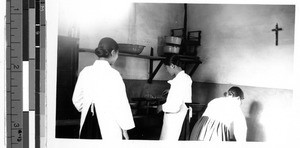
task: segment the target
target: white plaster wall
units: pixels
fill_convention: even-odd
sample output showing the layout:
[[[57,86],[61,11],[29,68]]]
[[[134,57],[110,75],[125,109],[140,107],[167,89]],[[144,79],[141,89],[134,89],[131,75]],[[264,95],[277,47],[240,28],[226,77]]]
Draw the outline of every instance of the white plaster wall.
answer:
[[[219,85],[226,84],[226,90],[233,85],[241,86],[245,94],[245,99],[242,105],[242,109],[247,120],[249,130],[248,136],[249,140],[260,141],[286,141],[291,139],[290,133],[292,129],[289,124],[295,120],[291,115],[291,109],[293,102],[293,76],[294,48],[295,6],[255,5],[220,5],[216,4],[212,5],[188,5],[188,17],[188,30],[202,30],[202,46],[198,48],[198,56],[203,60],[204,64],[200,65],[193,77],[197,82],[211,82]],[[284,30],[279,32],[279,46],[275,46],[275,33],[271,31],[275,27],[276,23]],[[277,128],[279,127],[286,127],[283,129]],[[280,120],[283,116],[284,120]]]
[[[142,55],[149,55],[152,47],[156,56],[159,49],[161,40],[164,36],[170,35],[170,29],[183,27],[183,4],[163,4],[138,3],[127,5],[129,7],[118,13],[124,13],[118,21],[100,15],[109,15],[107,14],[99,14],[99,16],[94,16],[94,18],[90,19],[90,23],[77,23],[79,30],[79,36],[80,40],[79,44],[80,48],[95,49],[100,39],[106,36],[114,38],[117,42],[122,43],[140,44],[146,46],[141,54]],[[120,72],[124,79],[149,79],[149,60],[137,58],[119,56],[119,58],[114,67]],[[79,71],[81,71],[85,66],[90,65],[97,59],[93,54],[87,53],[79,53]],[[154,79],[163,80],[171,79],[170,77],[164,68],[162,67]],[[59,31],[64,34],[65,30],[63,25]],[[59,19],[66,24],[70,24],[71,23],[65,20],[69,20]],[[154,62],[154,69],[158,63],[159,62]],[[110,5],[106,6],[110,8]],[[62,15],[63,17],[68,15]]]
[[[257,5],[220,5],[216,4],[212,5],[206,4],[200,5],[188,5],[188,30],[202,30],[202,46],[198,48],[198,55],[204,62],[197,70],[193,80],[201,82],[209,82],[225,84],[234,84],[261,87],[281,88],[292,89],[293,60],[294,42],[295,6]],[[275,27],[276,23],[284,30],[279,32],[279,46],[275,46],[275,33],[271,31]]]

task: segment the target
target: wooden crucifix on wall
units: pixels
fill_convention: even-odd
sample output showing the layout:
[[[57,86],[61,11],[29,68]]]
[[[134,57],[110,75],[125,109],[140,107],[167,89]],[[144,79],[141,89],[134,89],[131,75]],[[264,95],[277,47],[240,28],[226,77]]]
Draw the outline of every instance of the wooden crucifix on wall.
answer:
[[[278,46],[278,32],[284,30],[282,28],[278,28],[278,23],[276,23],[276,25],[274,29],[271,30],[274,31],[275,31],[275,45]]]

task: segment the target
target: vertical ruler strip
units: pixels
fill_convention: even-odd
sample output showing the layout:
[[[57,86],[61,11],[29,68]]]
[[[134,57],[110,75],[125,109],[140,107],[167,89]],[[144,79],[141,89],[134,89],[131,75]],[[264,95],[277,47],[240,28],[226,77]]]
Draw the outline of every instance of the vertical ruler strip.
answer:
[[[23,98],[22,88],[23,84],[22,79],[23,78],[22,71],[23,66],[22,62],[23,56],[22,40],[23,36],[22,37],[23,31],[22,33],[23,24],[22,26],[23,19],[22,14],[23,12],[22,1],[16,0],[7,0],[7,16],[6,20],[7,38],[7,57],[6,61],[7,67],[7,95],[7,99],[6,103],[7,107],[6,109],[7,115],[7,148],[23,148],[23,103],[22,96]]]
[[[24,148],[28,148],[29,146],[29,116],[28,118],[29,112],[28,114],[29,110],[29,62],[27,61],[23,61],[23,130],[23,146]]]
[[[35,55],[36,57],[35,52],[35,1],[33,0],[29,0],[29,70],[30,68],[29,73],[30,73],[29,78],[29,85],[30,89],[29,96],[30,100],[29,101],[29,107],[30,111],[35,111]]]
[[[35,148],[35,120],[35,95],[35,56],[36,58],[35,49],[35,5],[35,1],[33,0],[29,0],[29,67],[30,71],[29,69],[30,76],[29,74],[29,88],[30,86],[29,95],[29,129],[30,127],[29,136],[29,144],[30,148]]]
[[[36,70],[35,77],[35,85],[36,90],[35,101],[35,115],[36,113],[35,119],[36,117],[35,124],[35,132],[36,130],[35,144],[37,148],[40,148],[40,0],[35,0],[35,6],[36,10],[35,20],[36,24],[35,25],[35,49],[36,59],[35,66]]]
[[[6,144],[7,148],[11,148],[11,139],[12,135],[11,130],[11,115],[8,115],[12,112],[8,109],[11,107],[11,100],[10,102],[11,96],[11,90],[10,86],[11,84],[10,80],[11,82],[10,65],[10,50],[11,46],[10,44],[11,40],[10,36],[10,19],[11,21],[10,12],[10,1],[6,1],[6,39],[7,43],[6,52],[6,92],[6,131]]]
[[[40,0],[40,8],[39,6],[40,12],[39,10],[40,14],[40,141],[41,147],[45,147],[46,145],[45,138],[46,140],[45,129],[46,131],[45,124],[46,126],[45,119],[45,105],[46,107],[45,100],[45,68],[46,46],[46,42],[45,44],[46,38],[46,20],[45,15],[46,17],[45,8],[45,0]]]
[[[6,147],[6,137],[5,139],[6,133],[6,114],[5,116],[6,108],[6,99],[3,98],[6,98],[6,74],[5,70],[6,68],[5,64],[6,58],[5,52],[6,54],[6,41],[5,43],[6,36],[4,36],[5,32],[4,28],[6,23],[4,23],[5,21],[6,5],[6,1],[0,1],[1,4],[0,7],[0,29],[1,27],[0,32],[0,66],[1,71],[0,74],[0,83],[1,81],[0,90],[0,109],[1,107],[0,114],[0,119],[4,119],[5,120],[0,120],[1,121],[0,124],[0,146]]]
[[[29,148],[29,121],[28,123],[29,119],[29,111],[24,111],[23,114],[23,126],[24,130],[23,131],[24,135],[23,133],[24,138],[22,139],[24,139],[23,142],[23,148]]]
[[[30,128],[29,135],[29,147],[31,148],[35,148],[35,111],[29,111],[29,130]]]
[[[40,147],[45,147],[46,145],[46,120],[45,111],[46,105],[45,89],[46,83],[45,85],[46,78],[46,74],[45,70],[46,64],[46,13],[45,0],[40,0],[40,34],[40,47],[41,51],[40,53],[41,57],[40,60],[41,65],[40,66],[41,71],[40,84],[41,84],[40,91],[40,112],[41,116],[40,123],[40,128],[41,144],[42,146]]]
[[[28,34],[29,36],[28,24],[29,26],[28,19],[29,21],[29,16],[28,12],[29,4],[28,0],[22,0],[23,2],[23,24],[22,22],[23,28],[23,61],[28,61],[29,55],[29,44],[28,46],[29,41]]]
[[[29,148],[29,104],[29,25],[29,1],[27,0],[23,0],[23,138],[23,148]]]
[[[0,82],[2,82],[0,86],[0,109],[1,107],[0,114],[0,119],[5,119],[4,120],[1,120],[0,125],[0,146],[6,146],[6,137],[5,139],[6,133],[6,127],[5,129],[6,124],[7,123],[3,122],[6,121],[6,117],[5,113],[6,107],[6,102],[4,98],[6,98],[6,89],[5,74],[6,76],[5,68],[6,68],[5,64],[6,56],[5,57],[6,47],[5,38],[6,38],[3,34],[5,34],[5,30],[3,28],[5,28],[4,18],[5,18],[6,5],[6,1],[1,1],[0,10],[0,20],[1,18],[0,28],[2,28],[0,31],[1,36],[0,37],[0,70],[1,68],[0,77]]]

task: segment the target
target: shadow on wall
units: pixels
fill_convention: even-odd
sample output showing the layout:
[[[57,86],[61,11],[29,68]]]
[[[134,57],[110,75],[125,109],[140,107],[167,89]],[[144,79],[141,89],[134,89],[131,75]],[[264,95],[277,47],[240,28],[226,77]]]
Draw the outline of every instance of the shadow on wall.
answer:
[[[248,131],[247,129],[247,141],[264,142],[265,140],[265,135],[263,126],[260,122],[259,120],[260,118],[260,113],[262,112],[263,108],[262,104],[261,103],[257,101],[253,101],[250,106],[249,113],[249,117],[247,118],[246,119]]]
[[[201,82],[203,83],[193,82],[192,92],[193,94],[193,102],[196,103],[204,104],[208,104],[212,99],[222,97],[224,93],[225,92],[229,89],[231,85],[217,85],[213,83],[209,83]]]

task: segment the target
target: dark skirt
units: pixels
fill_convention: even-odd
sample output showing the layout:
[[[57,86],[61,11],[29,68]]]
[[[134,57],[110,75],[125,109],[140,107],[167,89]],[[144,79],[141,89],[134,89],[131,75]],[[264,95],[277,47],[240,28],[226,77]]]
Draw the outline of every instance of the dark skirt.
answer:
[[[230,138],[230,133],[229,129],[226,125],[219,121],[211,119],[210,118],[206,116],[202,116],[196,123],[194,127],[193,128],[190,138],[190,140],[209,141],[231,141]]]
[[[102,139],[102,138],[98,122],[97,117],[96,111],[94,106],[93,105],[94,109],[93,108],[94,112],[94,116],[91,111],[91,105],[90,107],[86,117],[81,131],[80,136],[79,138],[82,139]]]

